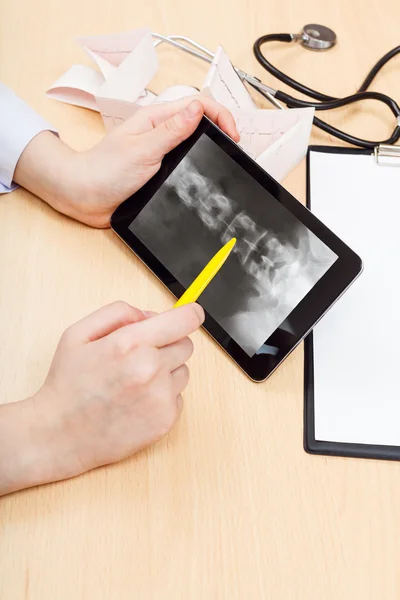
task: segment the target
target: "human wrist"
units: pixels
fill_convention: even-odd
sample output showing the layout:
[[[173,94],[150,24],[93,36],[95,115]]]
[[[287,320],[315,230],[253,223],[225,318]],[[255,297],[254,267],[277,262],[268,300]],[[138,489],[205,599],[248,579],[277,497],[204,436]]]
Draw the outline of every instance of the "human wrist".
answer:
[[[15,170],[14,177],[15,182],[33,193],[58,211],[75,218],[73,199],[76,195],[75,188],[76,184],[73,171],[77,153],[64,143],[50,131],[43,131],[33,138],[26,147],[20,157]]]
[[[49,482],[53,479],[52,475],[54,471],[53,460],[46,430],[46,426],[36,409],[37,395],[21,401],[0,406],[0,496],[12,492]]]
[[[106,206],[102,212],[94,199],[98,193],[90,175],[93,170],[88,151],[77,152],[65,144],[55,135],[48,131],[43,131],[33,138],[22,153],[15,170],[14,177],[15,182],[33,193],[59,212],[93,227],[104,228],[109,227],[110,212]]]

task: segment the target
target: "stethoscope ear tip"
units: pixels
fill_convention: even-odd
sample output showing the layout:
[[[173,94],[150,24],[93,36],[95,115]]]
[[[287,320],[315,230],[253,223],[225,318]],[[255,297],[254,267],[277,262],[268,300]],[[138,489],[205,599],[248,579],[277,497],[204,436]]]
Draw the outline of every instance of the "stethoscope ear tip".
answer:
[[[336,44],[337,38],[335,32],[331,29],[322,25],[316,24],[309,24],[304,26],[302,31],[296,38],[304,47],[313,50],[328,50]]]

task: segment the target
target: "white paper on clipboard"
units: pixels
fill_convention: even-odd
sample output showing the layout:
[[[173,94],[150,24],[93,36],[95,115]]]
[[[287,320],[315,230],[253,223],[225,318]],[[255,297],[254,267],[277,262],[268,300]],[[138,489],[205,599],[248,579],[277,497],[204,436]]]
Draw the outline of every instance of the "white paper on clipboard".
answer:
[[[399,276],[400,168],[393,166],[379,166],[372,155],[327,153],[310,150],[310,196],[312,212],[349,245],[363,259],[364,271],[351,287],[316,327],[313,334],[314,346],[314,391],[315,441],[391,446],[400,446],[400,379],[399,375],[400,341],[400,280]]]

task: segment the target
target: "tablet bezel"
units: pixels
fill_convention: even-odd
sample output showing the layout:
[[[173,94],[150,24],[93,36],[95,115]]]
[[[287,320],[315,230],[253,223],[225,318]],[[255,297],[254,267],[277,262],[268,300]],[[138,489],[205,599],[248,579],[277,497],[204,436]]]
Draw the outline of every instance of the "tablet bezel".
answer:
[[[186,290],[129,228],[134,220],[201,136],[206,135],[213,141],[260,184],[279,202],[289,210],[300,222],[318,237],[338,256],[337,260],[296,307],[289,316],[264,344],[278,348],[278,352],[274,355],[262,353],[250,357],[207,312],[204,328],[235,362],[253,381],[260,382],[268,378],[282,362],[307,335],[322,317],[358,276],[362,270],[362,262],[359,256],[353,251],[254,161],[234,142],[208,119],[203,117],[198,128],[189,138],[170,153],[166,155],[158,172],[139,190],[120,205],[113,214],[111,220],[111,227],[136,255],[177,298]]]

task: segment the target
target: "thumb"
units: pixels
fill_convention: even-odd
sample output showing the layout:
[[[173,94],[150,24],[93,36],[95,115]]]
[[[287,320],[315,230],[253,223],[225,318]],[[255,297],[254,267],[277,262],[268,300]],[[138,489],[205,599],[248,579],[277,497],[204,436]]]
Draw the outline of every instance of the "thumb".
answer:
[[[151,153],[152,157],[161,161],[163,157],[191,135],[197,128],[204,113],[204,108],[201,102],[197,100],[193,100],[188,106],[159,125],[149,132],[144,134],[146,147]]]

